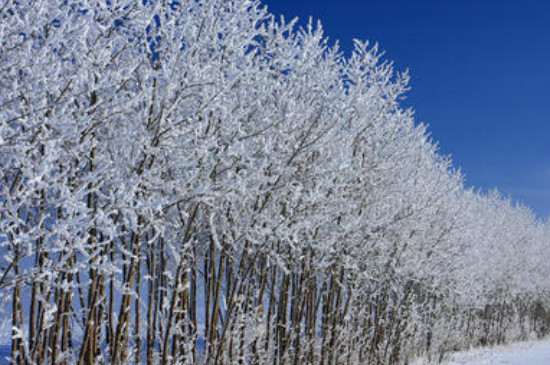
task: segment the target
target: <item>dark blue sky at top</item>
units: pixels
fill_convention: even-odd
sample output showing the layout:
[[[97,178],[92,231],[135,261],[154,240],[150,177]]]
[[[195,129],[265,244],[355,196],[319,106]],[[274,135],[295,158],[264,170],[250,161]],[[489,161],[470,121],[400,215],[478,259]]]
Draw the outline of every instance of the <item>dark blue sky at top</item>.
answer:
[[[550,216],[550,1],[540,0],[460,0],[263,0],[272,12],[288,19],[298,16],[303,24],[312,16],[322,22],[326,35],[333,41],[338,39],[342,50],[348,52],[352,47],[354,38],[378,42],[386,54],[385,58],[394,62],[397,70],[410,69],[412,90],[408,93],[404,105],[413,107],[418,121],[428,124],[432,138],[439,142],[441,153],[451,155],[456,167],[460,167],[466,177],[466,184],[486,190],[498,187],[505,195],[532,207],[539,217],[544,218]]]

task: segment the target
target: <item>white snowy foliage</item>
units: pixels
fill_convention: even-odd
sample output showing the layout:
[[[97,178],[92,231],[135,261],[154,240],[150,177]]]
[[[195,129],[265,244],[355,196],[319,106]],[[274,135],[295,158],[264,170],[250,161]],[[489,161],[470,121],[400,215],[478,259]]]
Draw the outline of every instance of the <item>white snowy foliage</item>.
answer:
[[[413,112],[402,108],[398,102],[408,89],[408,73],[397,73],[376,47],[357,40],[349,58],[329,44],[319,23],[296,29],[296,21],[276,20],[259,2],[246,0],[122,1],[0,1],[0,317],[11,331],[11,355],[15,363],[160,363],[235,364],[240,363],[401,364],[420,354],[436,358],[453,349],[514,340],[550,332],[550,225],[537,220],[529,209],[515,205],[497,193],[483,194],[463,188],[463,178],[430,140],[424,125],[415,123]]]

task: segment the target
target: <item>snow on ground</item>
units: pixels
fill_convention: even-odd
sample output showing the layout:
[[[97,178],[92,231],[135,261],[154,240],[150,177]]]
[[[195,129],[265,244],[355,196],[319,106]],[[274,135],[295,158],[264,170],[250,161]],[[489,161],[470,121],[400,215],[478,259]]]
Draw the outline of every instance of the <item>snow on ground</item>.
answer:
[[[442,365],[550,365],[550,338],[544,340],[536,341],[522,342],[508,345],[489,348],[474,349],[468,351],[458,352],[450,356],[449,360],[445,361]],[[412,365],[429,365],[429,363],[419,360]]]

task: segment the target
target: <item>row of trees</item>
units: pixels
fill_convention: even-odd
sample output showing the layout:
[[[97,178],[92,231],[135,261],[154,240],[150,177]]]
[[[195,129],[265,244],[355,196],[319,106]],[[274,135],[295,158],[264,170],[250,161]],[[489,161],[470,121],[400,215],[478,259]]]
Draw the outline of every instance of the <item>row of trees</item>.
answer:
[[[407,90],[408,74],[395,72],[376,47],[357,41],[349,58],[328,44],[319,25],[296,29],[295,22],[274,19],[260,3],[248,0],[118,1],[84,0],[77,2],[1,0],[0,7],[0,314],[12,364],[301,364],[402,364],[425,354],[438,361],[450,350],[515,340],[549,332],[550,226],[495,192],[487,195],[463,188],[462,177],[429,139],[424,125],[415,124],[412,111],[400,108],[399,101]]]

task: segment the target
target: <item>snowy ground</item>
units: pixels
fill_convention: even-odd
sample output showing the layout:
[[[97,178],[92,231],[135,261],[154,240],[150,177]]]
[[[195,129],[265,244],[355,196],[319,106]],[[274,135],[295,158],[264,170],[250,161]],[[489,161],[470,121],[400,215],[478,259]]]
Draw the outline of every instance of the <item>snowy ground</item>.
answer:
[[[446,361],[441,365],[535,365],[550,365],[550,339],[526,342],[517,343],[499,347],[478,349],[456,353],[452,355],[450,360]],[[418,361],[413,365],[429,365],[426,362]]]
[[[451,359],[439,365],[550,365],[550,338],[545,340],[524,342],[491,348],[476,349],[468,351],[459,352],[452,355]],[[8,358],[10,353],[9,346],[0,346],[0,365],[9,364]],[[410,365],[436,365],[420,359]]]

